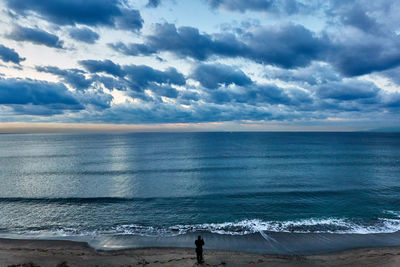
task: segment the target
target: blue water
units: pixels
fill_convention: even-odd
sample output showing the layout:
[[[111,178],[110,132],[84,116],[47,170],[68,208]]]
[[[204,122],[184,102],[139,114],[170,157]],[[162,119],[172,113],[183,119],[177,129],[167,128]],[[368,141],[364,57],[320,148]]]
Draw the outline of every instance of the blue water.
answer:
[[[51,236],[137,235],[146,236],[169,236],[198,231],[235,235],[245,235],[261,231],[303,233],[393,233],[400,230],[400,134],[394,133],[132,133],[126,134],[0,134],[0,234]]]

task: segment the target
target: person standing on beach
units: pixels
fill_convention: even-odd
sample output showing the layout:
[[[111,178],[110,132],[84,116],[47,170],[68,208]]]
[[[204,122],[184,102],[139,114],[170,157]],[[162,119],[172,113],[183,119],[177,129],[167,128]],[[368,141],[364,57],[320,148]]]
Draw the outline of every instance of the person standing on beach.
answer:
[[[195,242],[196,248],[197,262],[200,264],[204,262],[203,255],[203,248],[204,244],[205,244],[203,239],[202,239],[200,235],[199,235],[197,240]]]

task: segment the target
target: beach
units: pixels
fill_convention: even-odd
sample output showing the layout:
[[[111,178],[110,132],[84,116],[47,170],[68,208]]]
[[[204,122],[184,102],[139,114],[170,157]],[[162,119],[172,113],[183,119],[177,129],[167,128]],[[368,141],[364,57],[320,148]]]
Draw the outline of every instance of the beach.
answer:
[[[0,239],[0,266],[119,266],[197,266],[194,248],[152,248],[130,249],[106,251],[92,249],[87,243],[55,240],[28,240]],[[382,247],[380,248],[371,248],[357,249],[325,254],[311,255],[271,255],[215,250],[204,250],[205,262],[202,266],[400,266],[400,247]]]

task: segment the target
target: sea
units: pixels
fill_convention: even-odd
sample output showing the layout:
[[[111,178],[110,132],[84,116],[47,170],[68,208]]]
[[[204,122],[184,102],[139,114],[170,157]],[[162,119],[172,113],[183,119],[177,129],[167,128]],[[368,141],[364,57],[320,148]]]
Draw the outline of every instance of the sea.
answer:
[[[311,254],[359,247],[400,245],[400,134],[360,132],[349,133],[327,132],[187,132],[175,133],[4,134],[0,135],[0,238],[56,239],[84,241],[96,248],[105,249],[157,246],[192,247],[195,238],[200,234],[205,238],[206,248],[226,249],[265,253]]]

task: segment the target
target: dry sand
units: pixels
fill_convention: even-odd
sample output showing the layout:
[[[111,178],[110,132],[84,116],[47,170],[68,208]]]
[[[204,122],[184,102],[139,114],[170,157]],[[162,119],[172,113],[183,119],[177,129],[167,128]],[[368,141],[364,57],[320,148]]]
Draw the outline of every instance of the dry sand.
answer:
[[[0,239],[0,266],[64,266],[178,266],[197,266],[194,249],[176,248],[155,248],[131,249],[112,251],[97,251],[90,247],[86,243],[65,241],[24,240]],[[309,256],[288,255],[266,255],[227,251],[205,250],[205,263],[201,266],[400,266],[400,247],[389,247],[387,248],[374,248],[351,250],[334,253]]]

